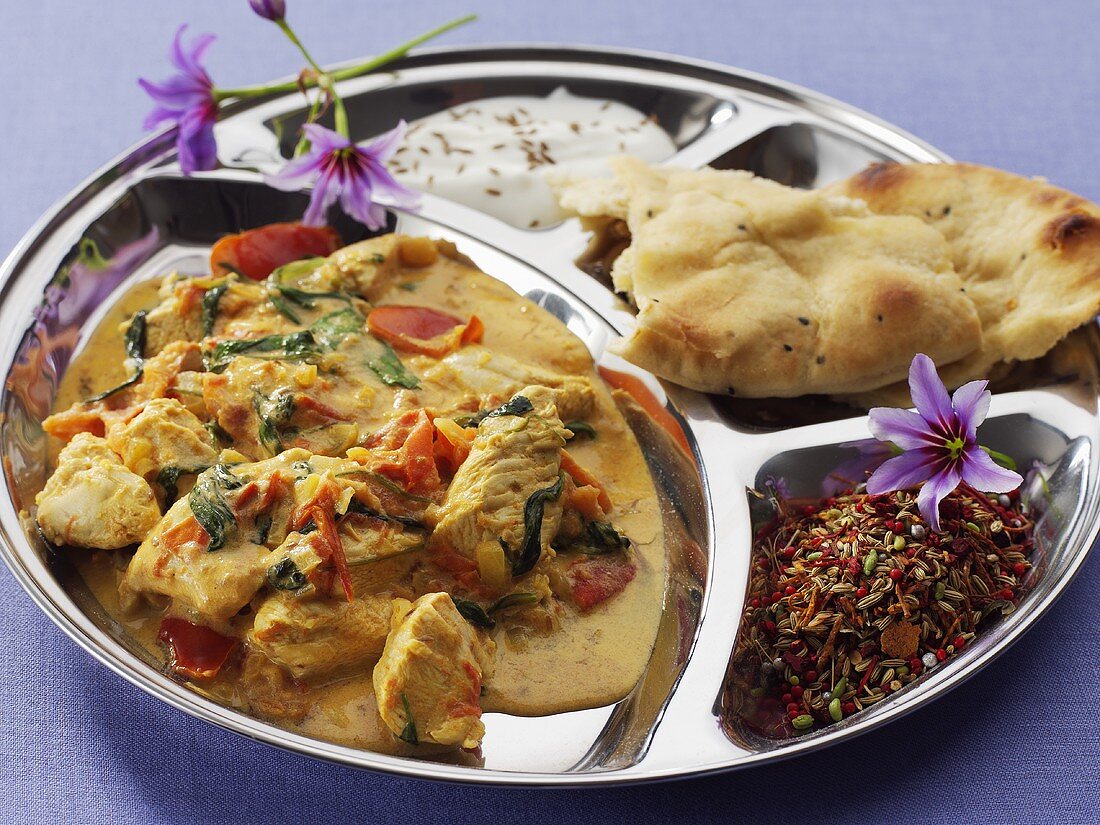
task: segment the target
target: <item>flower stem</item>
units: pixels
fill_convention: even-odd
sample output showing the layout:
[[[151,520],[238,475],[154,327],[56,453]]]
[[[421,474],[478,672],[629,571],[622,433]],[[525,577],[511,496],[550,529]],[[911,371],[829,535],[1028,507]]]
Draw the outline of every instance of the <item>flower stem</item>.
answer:
[[[298,49],[306,60],[309,65],[320,74],[324,74],[324,71],[314,59],[286,20],[283,17],[275,22],[287,37]]]
[[[416,37],[390,50],[354,66],[329,73],[322,72],[322,77],[328,75],[334,82],[356,77],[374,70],[403,56],[413,48],[476,19],[476,15],[471,14],[451,21]],[[299,90],[299,80],[295,80],[272,84],[264,84],[233,89],[214,89],[211,94],[217,103],[230,98],[244,99]],[[306,79],[302,85],[308,88],[317,86],[320,78],[315,79]]]

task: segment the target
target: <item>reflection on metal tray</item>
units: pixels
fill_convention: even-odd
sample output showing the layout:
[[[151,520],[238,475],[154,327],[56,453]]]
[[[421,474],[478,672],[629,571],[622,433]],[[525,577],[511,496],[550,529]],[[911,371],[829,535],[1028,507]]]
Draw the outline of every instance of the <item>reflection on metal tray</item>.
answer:
[[[850,408],[815,404],[792,416],[788,403],[732,401],[664,385],[670,407],[683,418],[695,451],[695,463],[680,455],[643,416],[631,416],[663,498],[670,563],[663,624],[649,668],[631,695],[613,706],[531,720],[487,713],[483,768],[397,758],[306,739],[225,708],[163,674],[97,606],[71,567],[51,554],[17,514],[45,481],[45,442],[39,423],[48,413],[61,375],[108,302],[126,286],[174,267],[200,272],[210,245],[222,234],[299,216],[306,196],[267,189],[258,178],[289,150],[288,137],[302,117],[300,96],[289,95],[235,106],[217,128],[223,168],[186,179],[180,175],[169,134],[152,138],[94,176],[38,223],[3,265],[1,319],[6,329],[22,331],[5,341],[2,443],[8,494],[0,502],[3,558],[40,607],[87,651],[138,686],[178,708],[252,738],[348,764],[409,775],[471,782],[565,784],[630,782],[730,769],[815,748],[882,724],[953,687],[999,654],[1049,606],[1081,565],[1100,526],[1098,483],[1097,365],[1100,361],[1096,330],[1083,331],[1052,355],[1004,375],[982,438],[997,449],[1059,465],[1054,504],[1039,526],[1043,573],[1015,613],[945,667],[888,702],[821,733],[775,744],[729,735],[719,723],[724,680],[743,602],[751,550],[751,527],[745,489],[780,468],[798,492],[814,490],[841,443],[866,436],[866,420]],[[797,186],[820,186],[882,159],[937,162],[945,156],[876,119],[808,91],[723,67],[637,52],[516,46],[424,51],[405,58],[389,72],[346,82],[344,92],[363,140],[400,117],[411,119],[489,95],[544,94],[562,85],[576,94],[617,99],[657,119],[679,148],[668,163],[746,169]],[[420,214],[393,213],[389,229],[451,239],[480,267],[555,313],[602,360],[606,341],[632,324],[629,310],[612,292],[573,264],[587,243],[575,221],[536,231],[521,230],[465,207],[426,195]],[[110,265],[91,273],[83,256],[91,242]],[[349,242],[364,236],[363,228],[347,220],[337,227]]]

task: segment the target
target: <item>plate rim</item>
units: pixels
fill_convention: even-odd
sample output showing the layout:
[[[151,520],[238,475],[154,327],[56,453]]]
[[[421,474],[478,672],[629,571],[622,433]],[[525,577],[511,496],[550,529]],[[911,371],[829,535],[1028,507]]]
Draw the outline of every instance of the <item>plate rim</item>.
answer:
[[[898,705],[894,711],[841,737],[806,740],[803,746],[751,753],[732,762],[678,769],[656,768],[644,773],[615,769],[576,773],[531,772],[457,766],[389,756],[297,735],[221,706],[190,690],[176,696],[88,633],[82,622],[69,615],[26,565],[14,545],[24,537],[9,535],[6,523],[0,523],[0,556],[35,604],[74,642],[119,676],[145,692],[194,717],[239,735],[314,758],[391,774],[466,784],[569,787],[641,783],[711,775],[784,759],[858,736],[939,698],[983,668],[1013,645],[1069,587],[1092,550],[1100,524],[1095,522],[1088,528],[1088,546],[1076,555],[1055,588],[1031,608],[1025,621],[970,667],[951,676],[926,700]],[[829,120],[838,121],[862,133],[867,125],[876,131],[868,137],[906,155],[915,149],[933,161],[949,161],[951,157],[910,133],[859,108],[797,84],[714,61],[679,56],[655,50],[570,44],[506,42],[418,49],[385,68],[381,73],[449,64],[541,58],[549,62],[572,63],[597,62],[629,68],[651,68],[671,74],[685,75],[683,68],[713,74],[715,83],[749,82],[763,90],[771,90]],[[84,204],[109,185],[116,173],[124,174],[163,156],[176,129],[166,128],[147,136],[111,158],[56,201],[28,228],[0,265],[0,302],[4,302],[22,265],[31,260],[36,247],[68,209]],[[274,95],[228,105],[222,119],[227,120],[253,107],[284,96]],[[18,338],[4,349],[5,363],[10,363]],[[15,502],[5,495],[4,505],[15,511]],[[253,721],[252,729],[246,729],[239,717]],[[91,619],[76,607],[85,623]],[[638,67],[638,61],[654,65]]]

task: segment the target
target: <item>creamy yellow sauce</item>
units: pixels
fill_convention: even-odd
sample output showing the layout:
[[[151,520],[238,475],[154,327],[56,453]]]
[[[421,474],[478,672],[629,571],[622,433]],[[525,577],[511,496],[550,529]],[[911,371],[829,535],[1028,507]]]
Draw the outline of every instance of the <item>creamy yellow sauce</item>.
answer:
[[[568,604],[558,630],[513,639],[501,624],[491,632],[497,643],[494,672],[483,687],[483,710],[525,715],[543,715],[606,705],[622,699],[638,683],[651,656],[661,615],[667,569],[659,501],[639,445],[591,362],[587,349],[556,318],[499,282],[443,256],[430,267],[413,271],[375,299],[375,305],[391,303],[431,306],[464,318],[476,313],[485,324],[484,347],[528,364],[589,378],[596,392],[595,412],[586,419],[599,433],[595,440],[579,439],[568,445],[571,455],[605,485],[614,506],[609,518],[636,545],[637,576],[624,590],[584,615]],[[409,746],[398,740],[378,717],[369,667],[327,683],[308,685],[303,718],[270,720],[298,733],[370,750],[439,757],[439,749]],[[135,285],[108,313],[64,375],[55,406],[58,411],[127,377],[119,325],[138,309],[157,304],[156,283]],[[118,588],[128,551],[107,552],[68,550],[94,596],[157,660],[165,661],[165,650],[156,638],[162,611],[150,607],[137,614],[124,612],[119,603]],[[361,439],[390,416],[395,404],[429,407],[434,400],[430,386],[418,391],[375,387],[370,400],[370,412],[361,416]],[[230,706],[245,706],[230,673],[211,682],[192,684],[192,688]],[[418,372],[422,366],[413,356],[407,362]]]

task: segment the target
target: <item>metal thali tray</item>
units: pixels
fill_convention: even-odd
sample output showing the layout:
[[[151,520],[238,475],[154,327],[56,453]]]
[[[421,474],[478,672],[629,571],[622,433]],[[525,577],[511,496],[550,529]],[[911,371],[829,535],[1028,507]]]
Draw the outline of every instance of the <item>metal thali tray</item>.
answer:
[[[665,449],[643,421],[633,423],[663,495],[670,569],[664,618],[651,664],[636,689],[617,705],[535,719],[488,713],[481,767],[387,756],[303,737],[221,706],[168,675],[101,609],[63,556],[52,553],[18,515],[45,482],[46,442],[39,423],[49,412],[61,375],[113,298],[134,283],[174,269],[202,273],[211,244],[225,233],[301,216],[306,195],[265,188],[258,173],[276,168],[303,116],[301,96],[291,95],[231,106],[217,128],[222,168],[185,179],[178,170],[171,133],[157,134],[93,176],[37,223],[3,264],[0,325],[7,330],[1,359],[6,375],[0,436],[8,494],[0,498],[0,552],[18,580],[45,613],[88,652],[135,685],[188,713],[254,739],[349,765],[413,776],[479,783],[567,785],[644,781],[729,770],[820,748],[883,724],[941,695],[981,669],[1031,626],[1069,584],[1100,530],[1096,364],[1100,362],[1100,336],[1090,327],[994,396],[982,441],[1027,465],[1037,460],[1050,466],[1048,506],[1038,518],[1033,572],[1017,609],[943,666],[882,703],[829,728],[778,743],[732,736],[720,721],[723,687],[745,597],[752,547],[748,488],[759,487],[767,475],[783,475],[796,495],[817,495],[823,476],[846,456],[842,443],[867,436],[866,418],[854,410],[792,413],[789,402],[760,417],[761,405],[743,406],[647,379],[684,423],[696,463]],[[815,93],[727,67],[632,51],[554,47],[502,46],[421,51],[398,62],[388,72],[345,82],[341,88],[360,139],[453,105],[499,95],[545,95],[561,85],[578,95],[618,100],[657,118],[679,147],[667,164],[743,168],[797,187],[823,185],[884,159],[938,163],[947,157],[886,123]],[[419,214],[393,212],[390,229],[451,239],[484,270],[558,315],[604,364],[606,341],[630,328],[632,315],[608,289],[574,265],[587,240],[575,220],[541,230],[524,230],[437,197],[425,196]],[[90,242],[108,262],[92,272],[78,258]],[[349,242],[366,235],[351,222],[338,227]]]

